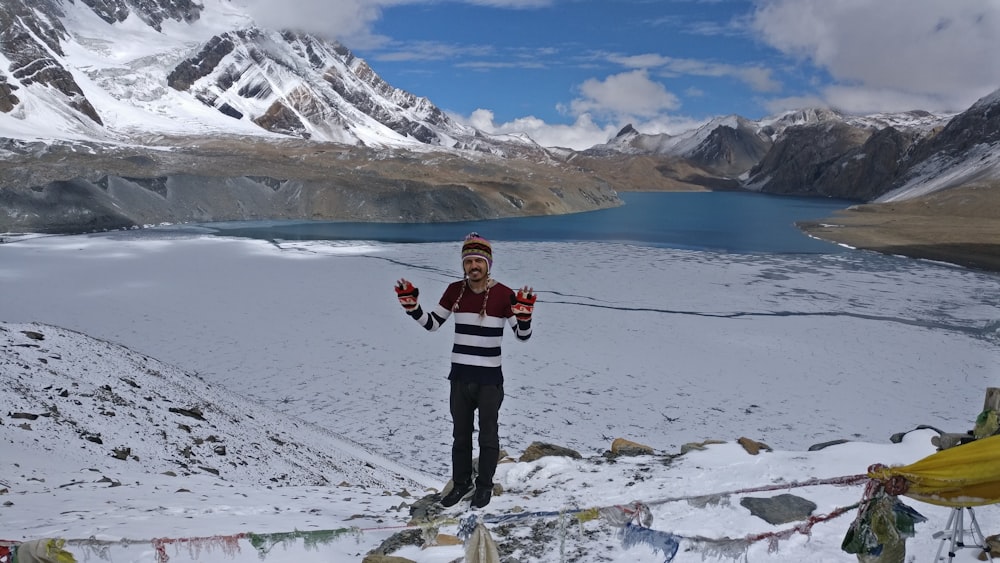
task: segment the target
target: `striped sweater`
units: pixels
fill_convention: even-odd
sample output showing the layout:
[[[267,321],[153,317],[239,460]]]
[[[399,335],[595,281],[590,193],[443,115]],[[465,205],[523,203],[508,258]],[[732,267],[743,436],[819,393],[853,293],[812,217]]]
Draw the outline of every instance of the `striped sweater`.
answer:
[[[511,300],[514,294],[512,289],[491,279],[489,291],[477,294],[466,287],[463,293],[462,288],[466,281],[462,280],[449,284],[436,307],[429,314],[419,307],[409,314],[428,331],[437,331],[453,313],[455,317],[455,340],[452,350],[450,379],[492,385],[502,384],[503,380],[501,365],[501,343],[505,324],[511,326],[517,339],[523,341],[531,337],[531,323],[517,320],[511,310]],[[484,300],[488,297],[484,314]]]

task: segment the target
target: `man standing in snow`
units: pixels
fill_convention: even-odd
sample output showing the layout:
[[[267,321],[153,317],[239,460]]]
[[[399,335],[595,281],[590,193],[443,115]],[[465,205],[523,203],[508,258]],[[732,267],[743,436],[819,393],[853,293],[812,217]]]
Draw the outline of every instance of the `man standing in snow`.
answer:
[[[442,506],[449,507],[472,496],[472,506],[482,508],[491,501],[494,476],[499,456],[498,412],[504,396],[501,363],[501,343],[505,323],[511,326],[517,339],[523,341],[531,337],[531,320],[536,296],[528,285],[515,292],[490,277],[493,260],[491,243],[476,233],[471,233],[464,240],[461,254],[464,279],[449,284],[437,306],[429,313],[424,311],[418,303],[418,290],[406,279],[399,279],[395,287],[399,301],[408,314],[428,331],[436,331],[454,312],[455,318],[455,338],[451,356],[450,385],[450,409],[453,420],[453,444],[452,449],[453,489],[441,500]],[[474,483],[472,466],[474,414],[479,409],[479,471]]]

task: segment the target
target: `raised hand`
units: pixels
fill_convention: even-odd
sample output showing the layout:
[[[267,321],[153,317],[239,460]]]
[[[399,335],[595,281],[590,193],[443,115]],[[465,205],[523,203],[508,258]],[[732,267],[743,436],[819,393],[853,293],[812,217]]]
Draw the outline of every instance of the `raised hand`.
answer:
[[[511,296],[511,309],[519,322],[530,322],[533,312],[534,306],[537,296],[530,287],[525,286],[516,292],[516,294]]]
[[[419,291],[412,283],[405,279],[399,279],[394,288],[401,306],[409,313],[417,309],[419,305],[418,300]]]

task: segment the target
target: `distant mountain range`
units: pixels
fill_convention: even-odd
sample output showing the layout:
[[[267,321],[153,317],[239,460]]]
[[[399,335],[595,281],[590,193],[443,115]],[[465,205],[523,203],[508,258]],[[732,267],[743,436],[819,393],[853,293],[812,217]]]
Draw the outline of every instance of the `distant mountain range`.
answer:
[[[755,121],[727,115],[681,135],[647,135],[628,126],[607,143],[582,151],[540,146],[525,135],[490,135],[458,122],[426,99],[391,86],[341,44],[302,33],[267,29],[225,0],[5,0],[0,11],[0,113],[0,231],[73,231],[128,227],[153,223],[271,218],[344,219],[374,221],[439,221],[572,212],[617,205],[619,191],[735,189],[869,201],[897,201],[969,184],[996,186],[1000,173],[1000,90],[952,117],[919,112],[858,117],[814,108]]]

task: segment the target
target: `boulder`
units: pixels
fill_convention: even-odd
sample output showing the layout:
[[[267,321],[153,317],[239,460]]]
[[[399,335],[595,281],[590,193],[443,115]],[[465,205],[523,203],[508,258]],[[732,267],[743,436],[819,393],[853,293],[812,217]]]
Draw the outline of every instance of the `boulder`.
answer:
[[[762,450],[769,451],[773,451],[771,447],[766,444],[744,437],[740,437],[737,441],[746,451],[752,455],[757,455]]]
[[[543,457],[556,456],[569,457],[575,459],[582,459],[582,455],[574,450],[560,446],[539,442],[533,442],[524,452],[519,459],[520,462],[528,462],[535,461]]]
[[[627,456],[631,457],[645,455],[654,455],[654,451],[652,447],[641,444],[622,438],[617,438],[612,442],[611,449],[611,454],[616,457],[621,456]]]
[[[754,497],[745,497],[741,499],[740,504],[750,510],[751,514],[760,518],[773,525],[783,524],[807,519],[817,507],[815,503],[803,498],[789,494],[783,494],[768,498]]]

